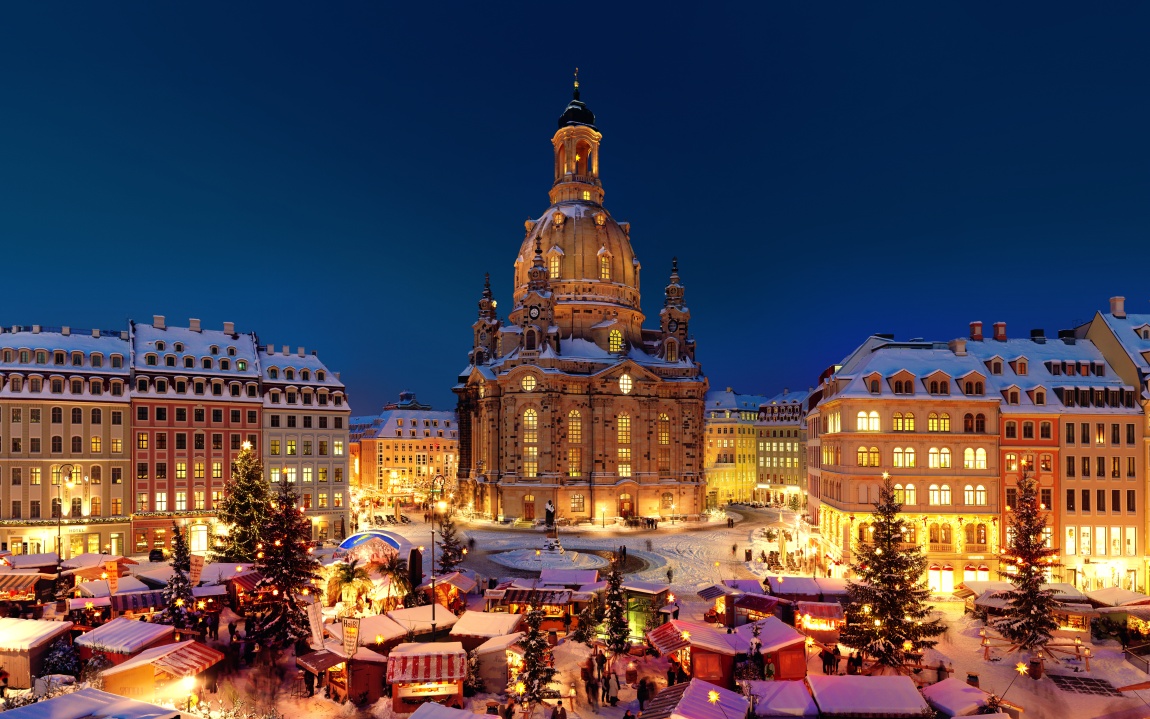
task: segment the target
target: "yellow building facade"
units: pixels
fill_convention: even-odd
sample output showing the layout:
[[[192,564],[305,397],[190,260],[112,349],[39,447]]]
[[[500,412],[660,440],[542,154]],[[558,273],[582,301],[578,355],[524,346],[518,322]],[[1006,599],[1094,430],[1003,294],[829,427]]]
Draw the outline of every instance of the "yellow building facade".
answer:
[[[729,387],[722,391],[708,392],[706,400],[706,458],[707,506],[711,508],[732,502],[748,502],[758,499],[756,489],[758,482],[757,423],[760,405],[766,401],[766,397],[736,393]]]

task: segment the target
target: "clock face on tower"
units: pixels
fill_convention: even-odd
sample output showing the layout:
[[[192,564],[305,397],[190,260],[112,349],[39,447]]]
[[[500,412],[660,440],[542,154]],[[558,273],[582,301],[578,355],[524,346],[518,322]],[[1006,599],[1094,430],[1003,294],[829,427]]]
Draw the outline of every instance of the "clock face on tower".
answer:
[[[677,331],[678,326],[678,322],[673,319],[668,322],[668,329],[671,333]]]
[[[540,316],[540,311],[538,307],[531,307],[529,310],[529,315],[531,319],[536,319]]]

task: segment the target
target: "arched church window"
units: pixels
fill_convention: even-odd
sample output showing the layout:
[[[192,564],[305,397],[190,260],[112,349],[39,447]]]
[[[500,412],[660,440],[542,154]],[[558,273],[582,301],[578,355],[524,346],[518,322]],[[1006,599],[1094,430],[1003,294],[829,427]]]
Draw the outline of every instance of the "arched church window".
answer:
[[[610,280],[611,278],[610,256],[606,254],[601,254],[599,257],[599,280]]]
[[[617,329],[612,329],[609,334],[609,351],[613,353],[622,353],[624,350],[623,334]]]
[[[561,256],[557,254],[554,254],[549,257],[549,279],[558,279],[560,274],[561,266]]]
[[[531,478],[538,476],[538,414],[536,410],[529,408],[522,414],[523,424],[523,459],[524,477]]]
[[[666,342],[665,359],[668,362],[678,362],[678,346],[676,341],[670,339]]]

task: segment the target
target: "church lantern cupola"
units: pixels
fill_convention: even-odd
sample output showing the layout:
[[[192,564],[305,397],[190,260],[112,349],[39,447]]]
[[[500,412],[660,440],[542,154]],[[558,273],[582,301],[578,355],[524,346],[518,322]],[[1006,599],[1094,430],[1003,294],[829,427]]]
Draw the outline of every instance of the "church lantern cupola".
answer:
[[[552,203],[575,200],[586,201],[601,204],[603,200],[603,191],[599,176],[599,147],[602,137],[595,125],[595,115],[580,99],[578,73],[576,69],[573,97],[558,120],[559,128],[552,139],[555,161],[554,182],[550,197]]]

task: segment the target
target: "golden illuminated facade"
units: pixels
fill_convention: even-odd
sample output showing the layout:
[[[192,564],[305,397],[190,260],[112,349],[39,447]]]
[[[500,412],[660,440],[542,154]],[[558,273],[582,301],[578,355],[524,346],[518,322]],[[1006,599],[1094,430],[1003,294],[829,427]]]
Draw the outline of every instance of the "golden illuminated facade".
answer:
[[[460,505],[492,518],[542,519],[549,501],[562,519],[599,521],[617,517],[697,514],[703,510],[703,414],[707,381],[695,359],[695,345],[689,334],[690,316],[674,262],[657,329],[644,329],[639,286],[640,265],[631,245],[629,224],[616,221],[603,205],[603,189],[599,176],[600,134],[591,112],[579,99],[577,84],[574,98],[563,113],[553,138],[554,182],[550,192],[551,205],[537,220],[529,220],[514,266],[513,305],[506,325],[498,315],[490,286],[485,286],[473,332],[473,349],[456,388],[460,426]]]
[[[705,471],[707,486],[707,506],[713,507],[732,502],[746,502],[761,498],[757,492],[757,430],[755,426],[759,412],[759,406],[767,399],[761,396],[737,394],[729,387],[724,391],[708,392],[706,400],[706,434],[707,438]]]
[[[806,409],[810,391],[792,392],[785,391],[760,405],[755,428],[758,458],[756,500],[802,506],[806,504],[807,470],[807,440]]]

